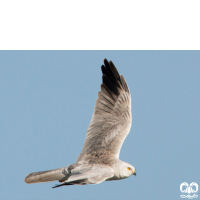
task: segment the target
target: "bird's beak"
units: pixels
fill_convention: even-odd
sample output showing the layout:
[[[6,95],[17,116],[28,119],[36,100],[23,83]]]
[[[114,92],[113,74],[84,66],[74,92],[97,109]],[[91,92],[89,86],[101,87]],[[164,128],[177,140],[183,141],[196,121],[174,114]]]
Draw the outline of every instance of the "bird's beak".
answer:
[[[134,170],[133,173],[133,175],[137,176],[136,175],[136,170]]]

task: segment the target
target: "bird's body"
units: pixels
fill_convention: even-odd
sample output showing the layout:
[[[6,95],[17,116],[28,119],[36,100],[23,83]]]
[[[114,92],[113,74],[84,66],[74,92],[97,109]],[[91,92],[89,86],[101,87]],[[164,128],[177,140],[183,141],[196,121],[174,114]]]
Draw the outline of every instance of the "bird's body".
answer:
[[[98,97],[91,122],[87,132],[82,152],[78,157],[76,163],[62,168],[40,172],[31,173],[26,177],[25,182],[28,183],[33,183],[54,181],[58,181],[62,183],[54,187],[59,187],[65,185],[74,185],[97,184],[103,181],[117,180],[126,178],[133,174],[136,175],[135,168],[131,165],[118,159],[119,158],[120,150],[124,140],[130,131],[132,119],[131,112],[131,98],[129,89],[124,78],[118,72],[112,61],[108,62],[105,58],[102,68],[103,78],[102,76],[103,82],[101,85],[101,90],[98,94]]]

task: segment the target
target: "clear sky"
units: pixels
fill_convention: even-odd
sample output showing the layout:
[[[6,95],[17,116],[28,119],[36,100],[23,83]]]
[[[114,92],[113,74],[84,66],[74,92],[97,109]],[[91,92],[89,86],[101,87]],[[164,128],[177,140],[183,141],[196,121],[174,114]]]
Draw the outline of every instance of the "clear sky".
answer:
[[[200,51],[0,51],[0,180],[0,200],[29,199],[34,200],[51,199],[74,199],[89,200],[94,199],[98,200],[105,199],[109,200],[128,199],[180,199],[180,183],[185,182],[196,182],[200,185],[200,73]],[[120,159],[135,166],[138,175],[122,180],[105,182],[95,185],[61,187],[54,189],[50,188],[58,182],[31,184],[25,184],[24,179],[28,173],[64,167],[75,162],[82,149],[87,129],[90,122],[101,82],[101,67],[104,58],[113,61],[119,72],[126,78],[132,97],[132,128],[121,149]],[[200,196],[200,192],[196,193]]]

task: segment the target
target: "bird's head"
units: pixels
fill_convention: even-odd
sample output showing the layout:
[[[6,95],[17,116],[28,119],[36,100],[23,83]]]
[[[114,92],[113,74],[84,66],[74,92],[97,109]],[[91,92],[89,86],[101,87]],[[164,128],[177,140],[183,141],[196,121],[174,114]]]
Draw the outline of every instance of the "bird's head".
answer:
[[[126,168],[125,171],[127,172],[125,172],[129,177],[131,175],[135,175],[136,177],[136,172],[135,167],[127,163],[128,164],[124,167]]]
[[[130,164],[125,162],[121,162],[120,169],[120,177],[122,178],[126,178],[132,175],[135,175],[136,177],[136,171],[135,167]]]

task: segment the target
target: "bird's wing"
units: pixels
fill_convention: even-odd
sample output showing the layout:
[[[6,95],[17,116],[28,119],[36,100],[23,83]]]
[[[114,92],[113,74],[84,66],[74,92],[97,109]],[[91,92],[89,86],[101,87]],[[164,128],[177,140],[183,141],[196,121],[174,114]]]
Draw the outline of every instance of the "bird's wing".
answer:
[[[103,165],[80,165],[71,171],[70,177],[66,180],[62,181],[58,181],[63,183],[55,186],[54,187],[54,188],[66,185],[76,185],[93,184],[97,184],[102,182],[106,180],[107,179],[112,178],[114,174],[114,170],[111,167]]]
[[[132,120],[131,109],[131,97],[129,89],[125,80],[123,76],[119,74],[116,68],[112,62],[105,59],[104,64],[101,68],[103,74],[102,78],[103,82],[101,85],[101,90],[98,94],[98,98],[97,98],[92,119],[87,132],[82,152],[77,159],[77,163],[98,163],[101,157],[104,158],[104,163],[106,163],[105,158],[110,159],[108,158],[113,157],[119,158],[120,150],[124,140],[128,134],[130,130]]]

